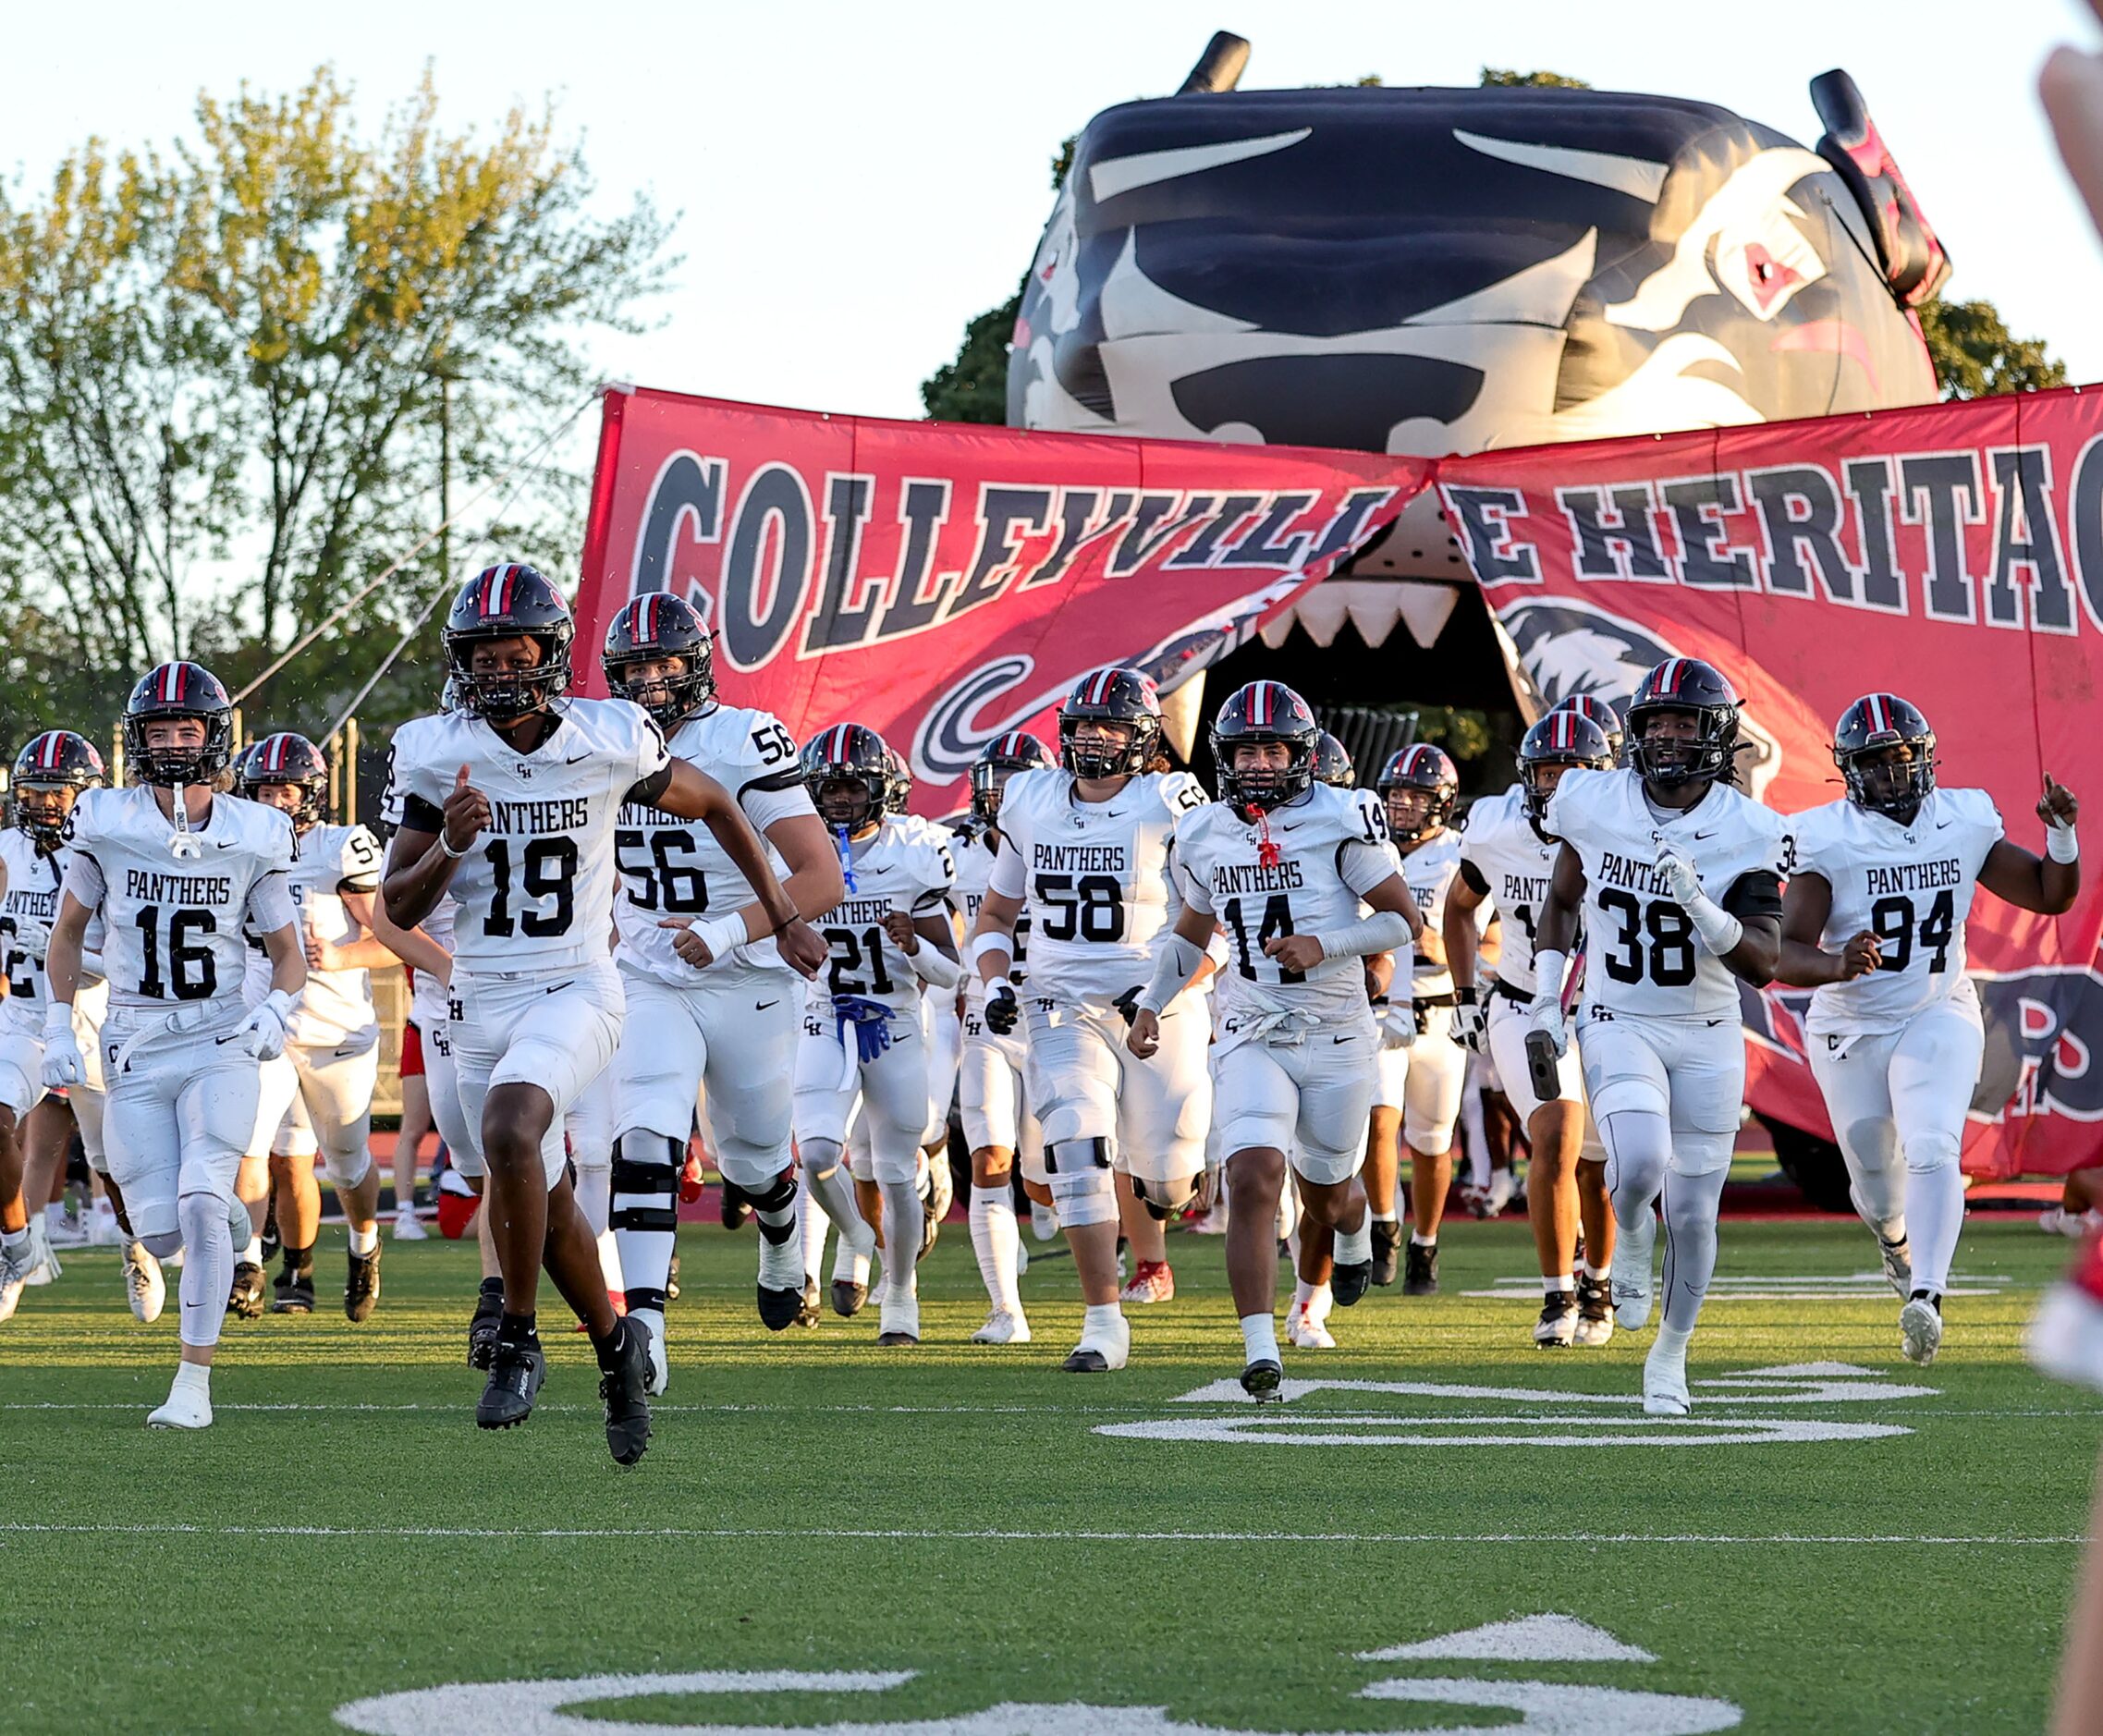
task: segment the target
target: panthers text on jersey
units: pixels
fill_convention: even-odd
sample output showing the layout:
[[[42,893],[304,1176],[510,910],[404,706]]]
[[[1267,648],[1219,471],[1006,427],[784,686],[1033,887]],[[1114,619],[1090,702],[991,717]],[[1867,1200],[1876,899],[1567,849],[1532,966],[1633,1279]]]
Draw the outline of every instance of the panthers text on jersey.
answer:
[[[754,901],[755,894],[704,823],[681,819],[645,804],[624,805],[616,835],[616,861],[621,885],[617,900],[617,960],[630,968],[675,986],[691,986],[697,974],[674,950],[675,931],[660,926],[666,919],[720,916]],[[728,788],[763,841],[766,827],[789,817],[814,814],[794,743],[777,719],[767,712],[717,705],[681,723],[667,740],[670,753],[695,765]],[[732,956],[740,962],[787,969],[773,938],[740,947]],[[787,880],[787,865],[770,847],[769,855],[778,877]]]
[[[1461,830],[1449,825],[1432,838],[1401,855],[1401,871],[1429,935],[1441,935],[1446,895],[1458,871],[1462,847]],[[1419,1000],[1450,996],[1455,989],[1449,968],[1418,948],[1413,959],[1410,993]],[[1400,1001],[1402,994],[1399,987],[1391,991],[1391,997]]]
[[[950,850],[956,875],[952,902],[963,919],[967,935],[972,931],[989,886],[997,853],[986,830],[980,825],[958,830],[950,837]],[[1018,987],[1027,980],[1030,916],[1026,906],[1017,917],[1009,977]],[[966,964],[964,989],[968,1004],[974,1007],[984,1000],[984,980]]]
[[[1923,1008],[1972,990],[1965,976],[1965,929],[1978,874],[1994,844],[2005,834],[2001,818],[1990,796],[1981,789],[1938,789],[1931,790],[1908,825],[1844,799],[1793,815],[1796,874],[1816,874],[1829,884],[1832,896],[1822,943],[1836,949],[1859,932],[1873,932],[1881,941],[1879,968],[1852,982],[1821,985],[1813,995],[1805,1027],[1815,1033],[1889,1031],[1900,1027]]]
[[[1516,787],[1498,796],[1482,798],[1470,809],[1461,839],[1460,872],[1501,922],[1501,939],[1494,970],[1497,979],[1521,994],[1531,994],[1536,985],[1533,960],[1537,922],[1547,899],[1559,843],[1542,835],[1525,812],[1521,792]]]
[[[302,940],[313,936],[338,946],[349,945],[364,936],[365,929],[345,906],[343,894],[377,894],[382,853],[367,827],[322,823],[297,836],[288,885],[300,919]],[[377,1041],[378,1028],[370,974],[365,969],[322,971],[311,968],[287,1034],[289,1042],[311,1047],[338,1047],[358,1041]]]
[[[1181,903],[1170,870],[1178,827],[1192,812],[1208,804],[1202,787],[1187,772],[1136,775],[1108,801],[1085,803],[1075,799],[1070,772],[1043,767],[1015,774],[1004,788],[1000,818],[1003,843],[989,883],[991,890],[1024,900],[1031,923],[1029,965],[1032,987],[1039,995],[1070,1000],[1115,997],[1150,980],[1155,941],[1173,922]]]
[[[932,833],[886,818],[872,837],[854,846],[847,869],[848,889],[840,903],[812,921],[827,943],[831,957],[809,988],[810,1005],[815,1013],[832,995],[849,995],[880,1002],[900,1012],[916,1007],[923,984],[911,962],[886,933],[885,922],[893,912],[905,912],[916,918],[946,911],[956,874],[944,834]]]
[[[1229,964],[1220,977],[1216,1007],[1223,1021],[1251,1000],[1268,1006],[1282,1000],[1341,1023],[1364,1015],[1367,1005],[1363,959],[1350,955],[1324,959],[1302,973],[1265,954],[1264,944],[1273,938],[1348,929],[1360,919],[1363,897],[1403,870],[1389,837],[1384,801],[1376,791],[1316,783],[1296,800],[1272,811],[1263,830],[1223,803],[1207,803],[1186,817],[1176,834],[1176,870],[1183,900],[1215,917],[1229,942]]]
[[[294,843],[289,819],[278,810],[233,795],[214,795],[206,823],[186,834],[190,845],[182,857],[174,854],[177,830],[160,810],[152,788],[83,790],[68,823],[73,856],[67,889],[91,909],[99,906],[107,925],[102,956],[114,1008],[168,1008],[195,1002],[238,1010],[249,953],[243,931],[252,909],[265,933],[291,919],[284,875],[291,869]]]
[[[5,892],[0,894],[0,973],[6,980],[6,999],[0,1003],[0,1025],[34,1034],[41,1032],[45,988],[44,978],[45,957],[51,927],[56,916],[70,851],[45,852],[27,832],[9,826],[0,832],[0,869],[5,874]]]
[[[393,743],[390,805],[413,830],[440,833],[444,807],[462,765],[489,802],[493,821],[457,864],[447,889],[457,904],[454,956],[467,971],[561,970],[606,957],[614,923],[615,836],[621,810],[638,786],[655,778],[671,762],[662,733],[647,713],[625,699],[565,701],[555,727],[532,752],[520,753],[482,719],[459,713],[427,717],[413,730],[397,731]]]
[[[1564,773],[1548,803],[1545,827],[1578,854],[1587,884],[1581,923],[1587,941],[1583,1004],[1641,1017],[1739,1019],[1738,978],[1701,941],[1655,864],[1661,841],[1669,843],[1693,866],[1706,896],[1725,906],[1734,885],[1747,874],[1781,877],[1789,865],[1789,821],[1728,785],[1716,782],[1694,806],[1681,813],[1654,810],[1635,770],[1577,770]]]

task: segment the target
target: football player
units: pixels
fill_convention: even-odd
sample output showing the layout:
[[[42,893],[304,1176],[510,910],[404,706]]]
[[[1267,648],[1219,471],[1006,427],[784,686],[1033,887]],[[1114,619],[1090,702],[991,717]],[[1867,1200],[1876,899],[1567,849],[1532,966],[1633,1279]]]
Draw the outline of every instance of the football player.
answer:
[[[1004,1036],[1026,1021],[1030,1099],[1042,1122],[1049,1191],[1075,1259],[1085,1310],[1082,1338],[1063,1365],[1070,1373],[1103,1373],[1125,1366],[1131,1333],[1119,1303],[1117,1166],[1150,1205],[1165,1215],[1180,1209],[1201,1192],[1211,1105],[1208,1009],[1198,996],[1182,997],[1159,1019],[1158,1046],[1149,1057],[1133,1057],[1123,1040],[1180,900],[1168,872],[1178,825],[1207,798],[1189,773],[1155,769],[1163,723],[1153,680],[1133,668],[1105,668],[1081,679],[1059,711],[1060,768],[1021,772],[1007,783],[1000,810],[1002,840],[972,940],[973,962],[985,985],[984,1014],[988,1031]],[[1028,911],[1030,992],[1025,1003],[1010,977],[1017,922]]]
[[[1977,888],[2039,915],[2060,915],[2073,906],[2080,888],[2074,796],[2047,775],[2036,811],[2047,830],[2043,859],[2011,841],[1987,791],[1938,786],[1936,735],[1919,708],[1898,695],[1878,691],[1854,701],[1837,723],[1832,752],[1846,786],[1844,798],[1794,816],[1795,860],[1783,906],[1780,981],[1816,989],[1805,1022],[1810,1061],[1849,1170],[1853,1204],[1878,1240],[1887,1273],[1904,1300],[1900,1317],[1902,1353],[1918,1364],[1933,1361],[1942,1338],[1941,1304],[1964,1215],[1960,1145],[1983,1054],[1984,1033],[1975,988],[1965,972],[1965,925]]]
[[[1591,693],[1573,692],[1559,702],[1553,711],[1573,711],[1588,719],[1601,730],[1614,764],[1620,764],[1625,744],[1625,727],[1620,713],[1606,700]]]
[[[295,837],[295,859],[288,879],[308,968],[307,984],[292,1020],[285,1052],[298,1076],[298,1094],[273,1145],[271,1168],[284,1264],[276,1301],[293,1309],[313,1307],[312,1256],[320,1221],[320,1196],[313,1168],[319,1155],[345,1215],[348,1246],[343,1304],[348,1319],[361,1324],[375,1307],[380,1291],[379,1175],[370,1149],[372,1099],[377,1078],[380,1031],[369,972],[397,963],[397,955],[373,933],[382,851],[372,833],[361,824],[336,825],[325,819],[331,769],[319,747],[299,733],[276,732],[259,739],[245,751],[235,768],[239,793],[288,814]],[[443,968],[442,955],[427,941],[412,935],[397,943],[410,947],[410,964],[427,972]]]
[[[1545,990],[1565,980],[1581,918],[1587,953],[1578,1022],[1583,1075],[1608,1155],[1619,1243],[1611,1284],[1620,1326],[1635,1330],[1649,1320],[1656,1204],[1661,1197],[1667,1229],[1663,1320],[1644,1368],[1645,1413],[1687,1415],[1686,1349],[1716,1264],[1718,1211],[1742,1114],[1745,1061],[1738,983],[1766,985],[1777,964],[1788,823],[1732,787],[1741,706],[1730,681],[1706,661],[1673,657],[1647,673],[1628,707],[1627,769],[1564,772],[1548,801],[1543,829],[1560,842],[1534,945],[1537,992],[1530,1008],[1529,1060],[1546,1075],[1571,1047],[1562,996]]]
[[[1442,749],[1421,742],[1392,754],[1376,780],[1412,898],[1425,925],[1408,984],[1389,990],[1393,1003],[1383,1015],[1388,1032],[1377,1061],[1378,1083],[1372,1110],[1365,1181],[1374,1214],[1375,1277],[1379,1283],[1392,1282],[1399,1233],[1394,1197],[1399,1161],[1398,1135],[1410,1148],[1412,1226],[1401,1268],[1405,1294],[1433,1294],[1438,1288],[1437,1237],[1452,1177],[1452,1140],[1462,1105],[1468,1055],[1452,1039],[1450,1009],[1457,999],[1442,938],[1444,902],[1458,870],[1461,834],[1448,825],[1458,795],[1458,770]]]
[[[1017,1283],[1023,1257],[1012,1192],[1013,1165],[1020,1155],[1026,1183],[1045,1186],[1041,1128],[1027,1101],[1025,1041],[1019,1030],[997,1035],[985,1025],[984,981],[973,972],[965,977],[960,1083],[960,1112],[972,1168],[970,1223],[974,1253],[991,1306],[986,1323],[972,1335],[973,1343],[1029,1343],[1031,1335]],[[998,819],[1006,785],[1019,772],[1051,768],[1055,763],[1042,741],[1027,732],[1009,732],[987,742],[970,772],[972,825],[959,832],[952,849],[960,911],[969,929],[977,920],[1002,841]],[[1024,984],[1028,918],[1026,911],[1017,918],[1009,975],[1012,983]]]
[[[83,735],[65,730],[47,730],[32,738],[17,755],[12,773],[13,825],[0,831],[0,974],[7,985],[0,1004],[0,1322],[11,1317],[41,1254],[36,1243],[44,1231],[52,1178],[47,1174],[32,1207],[24,1198],[24,1137],[31,1112],[46,1095],[43,1079],[45,953],[71,856],[64,841],[67,820],[80,793],[106,782],[101,755]]]
[[[197,1429],[211,1425],[210,1372],[232,1283],[236,1222],[245,1241],[251,1220],[235,1195],[236,1172],[257,1118],[258,1063],[280,1054],[307,972],[287,880],[295,850],[290,825],[282,813],[215,789],[230,762],[234,711],[224,686],[199,664],[175,661],[157,667],[132,689],[124,717],[126,757],[136,787],[86,791],[76,803],[67,837],[74,850],[48,953],[43,1082],[51,1088],[76,1086],[84,1071],[71,1021],[90,920],[99,909],[107,923],[102,956],[113,999],[101,1033],[107,1154],[133,1231],[157,1261],[182,1250],[180,1363],[168,1400],[147,1419],[154,1425]],[[253,1008],[244,1007],[245,924],[261,935],[274,972],[270,994]]]
[[[1282,1378],[1274,1319],[1277,1265],[1276,1223],[1290,1155],[1305,1217],[1332,1229],[1335,1302],[1353,1306],[1372,1282],[1371,1223],[1361,1172],[1378,1041],[1360,960],[1400,948],[1422,924],[1387,832],[1387,809],[1377,794],[1334,789],[1314,778],[1318,727],[1304,699],[1280,683],[1260,679],[1239,690],[1222,707],[1211,730],[1220,799],[1194,812],[1177,828],[1176,870],[1184,903],[1139,1002],[1127,1046],[1143,1060],[1158,1047],[1162,1013],[1200,972],[1214,927],[1225,929],[1234,962],[1219,980],[1214,1104],[1229,1186],[1228,1269],[1245,1346],[1241,1387],[1259,1402],[1278,1399]]]
[[[503,1312],[476,1423],[493,1429],[526,1421],[545,1373],[534,1318],[542,1265],[585,1325],[599,1357],[609,1451],[623,1465],[639,1461],[649,1440],[650,1336],[644,1325],[616,1314],[556,1135],[563,1114],[612,1059],[622,1032],[622,986],[608,950],[616,876],[615,837],[622,806],[634,801],[708,823],[766,912],[759,935],[734,911],[699,939],[721,950],[780,931],[787,957],[814,966],[816,946],[767,864],[764,844],[721,784],[669,753],[657,723],[629,699],[568,699],[574,624],[567,603],[537,570],[518,562],[490,567],[459,591],[442,637],[459,707],[394,740],[394,768],[403,818],[390,849],[382,893],[397,928],[414,927],[449,890],[458,906],[449,997],[458,1082],[466,1120],[479,1129],[488,1216],[502,1278]]]
[[[1532,725],[1520,743],[1518,786],[1473,805],[1462,838],[1458,878],[1448,893],[1444,919],[1446,951],[1457,987],[1453,1026],[1456,1041],[1491,1057],[1499,1084],[1527,1134],[1532,1158],[1526,1194],[1546,1295],[1533,1337],[1541,1347],[1604,1344],[1613,1332],[1610,1281],[1613,1232],[1604,1173],[1604,1152],[1590,1126],[1577,1054],[1571,1051],[1556,1065],[1557,1095],[1544,1101],[1534,1091],[1523,1045],[1534,996],[1562,989],[1536,982],[1534,965],[1534,936],[1559,846],[1541,829],[1547,803],[1559,780],[1570,771],[1611,769],[1616,757],[1602,729],[1578,708],[1557,708]],[[1486,987],[1477,982],[1476,922],[1484,905],[1496,909],[1502,936],[1494,976]],[[1581,1224],[1586,1253],[1582,1271],[1572,1273]]]
[[[771,939],[727,949],[715,943],[708,924],[740,910],[749,929],[765,926],[752,890],[707,827],[638,804],[623,811],[616,850],[624,893],[616,899],[617,955],[630,1013],[614,1070],[613,1220],[630,1314],[650,1330],[654,1394],[666,1390],[665,1304],[677,1227],[678,1192],[698,1096],[704,1085],[707,1146],[726,1183],[741,1191],[756,1216],[759,1233],[758,1314],[769,1329],[781,1330],[803,1315],[807,1302],[797,1226],[789,1094],[800,1029],[803,986]],[[711,769],[769,845],[791,901],[806,918],[837,906],[845,890],[839,863],[806,789],[794,741],[773,714],[725,704],[716,692],[710,634],[695,608],[676,594],[652,592],[627,604],[611,621],[601,658],[609,691],[640,704],[660,726],[675,756]]]
[[[793,1118],[797,1147],[814,1196],[840,1233],[847,1277],[837,1266],[832,1296],[836,1311],[850,1315],[865,1301],[870,1227],[839,1176],[857,1102],[869,1143],[869,1181],[879,1197],[885,1265],[878,1344],[903,1347],[920,1341],[916,1270],[926,1219],[921,1193],[922,1142],[930,1119],[930,1060],[923,984],[954,994],[962,980],[948,906],[955,874],[945,835],[902,823],[889,807],[897,775],[889,749],[876,730],[847,722],[823,730],[804,750],[803,773],[824,824],[835,836],[845,892],[817,921],[831,957],[809,993],[795,1064]]]

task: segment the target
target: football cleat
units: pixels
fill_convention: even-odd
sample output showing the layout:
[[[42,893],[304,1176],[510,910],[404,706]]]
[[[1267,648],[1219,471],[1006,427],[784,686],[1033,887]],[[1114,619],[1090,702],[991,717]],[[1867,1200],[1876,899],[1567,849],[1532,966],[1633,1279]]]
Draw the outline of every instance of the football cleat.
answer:
[[[128,1304],[135,1318],[150,1325],[158,1319],[164,1308],[165,1297],[165,1282],[160,1263],[139,1241],[133,1240],[126,1242],[123,1263],[123,1270]]]
[[[1094,1374],[1122,1370],[1129,1359],[1131,1333],[1129,1323],[1121,1314],[1116,1317],[1114,1326],[1097,1331],[1084,1331],[1082,1338],[1062,1365],[1064,1372]]]
[[[1122,1304],[1144,1305],[1172,1301],[1175,1294],[1174,1274],[1168,1261],[1137,1261],[1131,1279],[1120,1290],[1119,1299]]]
[[[275,1314],[310,1314],[314,1310],[316,1297],[311,1268],[295,1273],[281,1273],[275,1284],[275,1295],[269,1311]]]
[[[851,1318],[861,1311],[867,1302],[869,1286],[865,1283],[836,1277],[830,1283],[830,1300],[834,1312],[839,1316]]]
[[[756,1294],[758,1316],[768,1330],[778,1332],[797,1323],[804,1311],[806,1276],[803,1271],[801,1245],[791,1226],[778,1242],[770,1239],[763,1223],[761,1229]]]
[[[801,1303],[795,1325],[803,1329],[814,1329],[821,1321],[820,1292],[816,1281],[806,1276],[800,1296]]]
[[[1371,1286],[1373,1267],[1371,1262],[1346,1264],[1339,1260],[1334,1263],[1330,1283],[1331,1293],[1336,1306],[1345,1308],[1352,1307],[1363,1299]],[[1431,1285],[1436,1289],[1436,1253],[1434,1250],[1430,1266]]]
[[[1558,1290],[1545,1292],[1543,1305],[1533,1334],[1536,1346],[1543,1348],[1565,1348],[1574,1343],[1578,1321],[1578,1304],[1574,1290]]]
[[[1617,1270],[1610,1280],[1616,1323],[1623,1331],[1639,1331],[1650,1323],[1652,1297],[1647,1274],[1644,1278],[1625,1278]]]
[[[1640,1212],[1636,1225],[1622,1229],[1614,1257],[1611,1282],[1618,1325],[1622,1330],[1640,1330],[1648,1324],[1651,1313],[1653,1260],[1658,1220],[1651,1210]]]
[[[1436,1244],[1427,1247],[1413,1241],[1407,1242],[1405,1253],[1403,1285],[1404,1294],[1417,1296],[1434,1294],[1438,1290],[1437,1249]]]
[[[1603,1282],[1582,1271],[1577,1278],[1577,1317],[1572,1342],[1579,1347],[1596,1347],[1610,1341],[1615,1326],[1610,1282]]]
[[[1926,1290],[1914,1292],[1902,1308],[1900,1317],[1902,1352],[1909,1362],[1924,1365],[1933,1362],[1939,1349],[1943,1325],[1938,1299]]]
[[[1692,1407],[1686,1375],[1684,1350],[1671,1355],[1665,1354],[1660,1346],[1655,1343],[1644,1363],[1643,1404],[1645,1415],[1671,1417],[1690,1415]]]
[[[918,1302],[915,1296],[894,1297],[889,1293],[887,1285],[880,1305],[880,1329],[876,1342],[880,1347],[896,1348],[914,1346],[920,1342],[920,1326]]]
[[[645,1330],[650,1374],[646,1388],[649,1397],[661,1397],[668,1388],[668,1359],[666,1339],[665,1323],[662,1314],[652,1309],[629,1314],[624,1317],[637,1322]]]
[[[149,1414],[147,1421],[150,1427],[200,1430],[210,1427],[214,1420],[208,1388],[186,1385],[178,1380],[165,1402]]]
[[[726,1230],[736,1231],[752,1217],[752,1209],[743,1191],[726,1179],[722,1181],[719,1206],[719,1221]]]
[[[281,1250],[281,1240],[277,1225],[275,1189],[267,1203],[264,1221],[261,1233],[263,1261],[266,1266],[276,1259]]]
[[[1908,1240],[1902,1236],[1896,1243],[1884,1242],[1879,1238],[1879,1249],[1883,1274],[1896,1293],[1902,1298],[1910,1296],[1913,1289],[1910,1247]]]
[[[260,1319],[266,1309],[266,1274],[262,1265],[243,1260],[236,1265],[227,1303],[227,1313],[244,1321]]]
[[[31,1287],[47,1286],[61,1275],[63,1268],[56,1253],[50,1235],[48,1216],[44,1214],[31,1214],[28,1225],[31,1257],[27,1283]]]
[[[1398,1271],[1401,1233],[1398,1221],[1376,1219],[1371,1223],[1372,1256],[1372,1281],[1376,1286],[1388,1287],[1394,1283]]]
[[[1326,1320],[1311,1314],[1303,1305],[1289,1307],[1285,1330],[1288,1342],[1299,1349],[1326,1350],[1337,1348],[1337,1341],[1327,1329]]]
[[[681,1294],[679,1282],[680,1269],[680,1256],[675,1250],[670,1260],[666,1289],[666,1301],[677,1301]]]
[[[1258,1404],[1282,1402],[1283,1370],[1279,1362],[1266,1358],[1262,1358],[1249,1363],[1241,1374],[1240,1382],[1244,1391]]]
[[[349,1253],[344,1296],[344,1306],[347,1318],[353,1323],[361,1323],[370,1317],[380,1296],[380,1247],[376,1241],[371,1254],[362,1256],[354,1252]]]
[[[397,1241],[418,1241],[429,1240],[429,1232],[425,1230],[414,1211],[410,1208],[397,1211],[393,1229],[393,1239]]]
[[[642,1323],[622,1315],[601,1358],[602,1375],[598,1390],[605,1407],[608,1449],[618,1465],[635,1465],[645,1453],[651,1431],[648,1394],[653,1374],[653,1335]]]
[[[997,1308],[990,1313],[985,1323],[972,1335],[972,1343],[996,1345],[1031,1342],[1032,1334],[1026,1319],[1020,1314]]]
[[[502,1294],[484,1291],[478,1296],[468,1336],[467,1365],[471,1369],[487,1372],[493,1364],[502,1315]]]
[[[516,1426],[529,1418],[545,1375],[544,1356],[536,1337],[519,1343],[507,1342],[498,1336],[493,1347],[488,1381],[477,1404],[475,1417],[478,1427],[494,1430]],[[613,1426],[611,1406],[609,1402],[608,1427],[610,1443]]]
[[[1032,1235],[1040,1242],[1051,1241],[1058,1233],[1058,1227],[1055,1209],[1033,1199],[1030,1203],[1030,1219]]]
[[[0,1322],[10,1319],[18,1308],[23,1290],[27,1286],[34,1260],[34,1250],[26,1237],[13,1247],[0,1246]]]
[[[90,1240],[87,1223],[77,1216],[63,1213],[55,1220],[46,1215],[43,1220],[43,1239],[45,1245],[63,1248],[87,1246]]]

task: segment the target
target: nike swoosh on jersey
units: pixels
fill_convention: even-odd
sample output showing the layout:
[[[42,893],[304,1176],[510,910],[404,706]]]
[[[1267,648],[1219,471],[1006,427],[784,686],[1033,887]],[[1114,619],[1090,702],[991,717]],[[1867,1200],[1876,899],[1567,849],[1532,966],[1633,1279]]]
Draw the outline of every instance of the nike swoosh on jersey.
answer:
[[[1715,828],[1706,831],[1697,831],[1693,836],[1695,840],[1706,839],[1715,836]]]
[[[548,987],[544,990],[544,995],[551,995],[573,985],[574,978]]]
[[[779,1005],[778,999],[756,1004],[754,1011],[764,1011]]]

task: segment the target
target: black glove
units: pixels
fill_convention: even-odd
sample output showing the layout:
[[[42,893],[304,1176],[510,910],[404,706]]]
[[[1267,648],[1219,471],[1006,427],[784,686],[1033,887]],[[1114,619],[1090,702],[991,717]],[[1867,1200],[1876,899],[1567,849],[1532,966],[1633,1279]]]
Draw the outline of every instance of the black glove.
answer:
[[[1138,1003],[1143,985],[1133,985],[1114,999],[1113,1004],[1121,1016],[1128,1028],[1135,1022],[1139,1010]]]
[[[984,1016],[986,1028],[996,1034],[1005,1036],[1012,1033],[1019,1021],[1020,1011],[1019,999],[1010,984],[1003,984],[988,989],[985,996]]]

